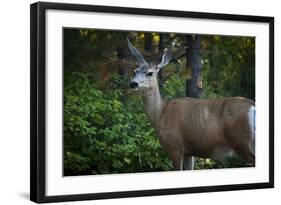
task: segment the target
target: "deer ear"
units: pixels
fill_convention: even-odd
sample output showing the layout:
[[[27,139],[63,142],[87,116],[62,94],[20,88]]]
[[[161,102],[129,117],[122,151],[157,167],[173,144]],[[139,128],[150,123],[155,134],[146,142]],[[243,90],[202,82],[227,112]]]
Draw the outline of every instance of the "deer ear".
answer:
[[[138,49],[133,46],[130,42],[128,37],[127,36],[128,46],[131,52],[136,59],[139,65],[146,65],[148,64],[145,60],[141,54],[138,50]]]
[[[169,64],[169,63],[172,58],[172,48],[168,48],[170,49],[165,49],[165,50],[162,56],[162,60],[160,64],[157,65],[157,69],[160,70],[160,69],[168,64]]]

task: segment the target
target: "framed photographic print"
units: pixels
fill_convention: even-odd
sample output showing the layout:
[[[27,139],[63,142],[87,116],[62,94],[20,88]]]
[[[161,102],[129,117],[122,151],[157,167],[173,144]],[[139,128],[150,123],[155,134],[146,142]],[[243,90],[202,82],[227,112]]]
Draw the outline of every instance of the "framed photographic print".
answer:
[[[31,157],[30,197],[35,203],[130,197],[265,188],[272,188],[274,184],[274,47],[274,17],[269,17],[133,8],[40,2],[31,5]]]

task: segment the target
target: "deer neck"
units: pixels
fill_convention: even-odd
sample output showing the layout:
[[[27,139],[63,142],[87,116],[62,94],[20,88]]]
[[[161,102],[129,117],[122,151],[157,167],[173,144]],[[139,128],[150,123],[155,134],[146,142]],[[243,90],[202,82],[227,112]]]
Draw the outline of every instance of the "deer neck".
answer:
[[[156,129],[157,127],[157,123],[160,117],[164,103],[160,94],[159,87],[157,81],[157,79],[155,85],[152,89],[150,89],[148,90],[143,93],[143,99],[145,112],[154,128]]]

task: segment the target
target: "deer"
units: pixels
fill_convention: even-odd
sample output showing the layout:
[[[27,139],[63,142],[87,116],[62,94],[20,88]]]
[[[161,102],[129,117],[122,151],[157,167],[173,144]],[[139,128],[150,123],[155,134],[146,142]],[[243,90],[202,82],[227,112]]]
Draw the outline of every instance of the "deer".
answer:
[[[172,57],[172,47],[163,51],[160,64],[154,63],[148,63],[144,58],[139,50],[131,44],[129,38],[127,38],[128,46],[138,65],[134,71],[134,75],[129,83],[130,88],[141,93],[144,107],[144,111],[155,131],[161,146],[168,154],[172,162],[173,170],[194,170],[194,157],[216,159],[220,159],[224,156],[231,155],[235,153],[245,160],[250,167],[255,165],[255,102],[245,97],[232,97],[208,99],[192,98],[186,97],[173,99],[168,101],[164,101],[161,96],[157,79],[157,75],[162,68],[169,64]]]

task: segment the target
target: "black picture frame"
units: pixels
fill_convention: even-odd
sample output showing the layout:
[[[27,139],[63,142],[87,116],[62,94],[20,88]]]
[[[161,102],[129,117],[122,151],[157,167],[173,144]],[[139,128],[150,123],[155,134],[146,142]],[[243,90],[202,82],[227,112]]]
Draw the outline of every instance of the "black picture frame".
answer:
[[[30,199],[35,202],[39,203],[84,200],[90,200],[129,197],[150,196],[158,195],[181,194],[203,192],[225,191],[266,188],[274,188],[274,18],[261,16],[237,15],[181,11],[163,10],[137,8],[115,7],[91,5],[55,3],[39,2],[31,5],[30,10],[30,63],[31,67],[30,74],[30,163]],[[46,174],[45,158],[46,134],[45,120],[46,114],[46,84],[45,77],[46,71],[45,65],[46,61],[45,56],[45,39],[46,11],[47,9],[74,11],[113,13],[175,17],[187,18],[225,20],[234,21],[261,22],[269,24],[269,84],[269,177],[269,182],[232,185],[209,186],[188,188],[178,188],[151,190],[97,193],[52,196],[46,196],[45,188],[46,184],[45,178]]]

